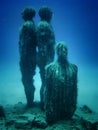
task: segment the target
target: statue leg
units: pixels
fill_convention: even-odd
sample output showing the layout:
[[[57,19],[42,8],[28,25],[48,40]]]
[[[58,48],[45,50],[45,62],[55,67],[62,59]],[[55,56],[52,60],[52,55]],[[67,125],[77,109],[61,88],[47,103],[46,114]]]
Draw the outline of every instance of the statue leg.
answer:
[[[40,101],[41,109],[44,110],[44,93],[45,79],[45,62],[43,58],[39,52],[37,58],[38,67],[39,65],[40,74],[41,82],[40,95]]]
[[[35,69],[36,65],[34,64],[32,68],[31,63],[26,65],[21,61],[20,64],[20,68],[22,76],[22,81],[24,88],[25,93],[27,102],[27,106],[29,107],[33,106],[34,96],[35,86],[34,88],[33,81],[33,77],[35,74]]]
[[[44,94],[45,82],[45,70],[43,68],[41,71],[40,69],[40,74],[42,83],[40,91],[40,97],[41,109],[44,110]]]
[[[32,107],[33,105],[34,98],[34,94],[35,88],[33,84],[32,77],[28,78],[29,77],[26,78],[22,77],[22,82],[24,86],[24,89],[27,101],[27,105],[28,107]]]

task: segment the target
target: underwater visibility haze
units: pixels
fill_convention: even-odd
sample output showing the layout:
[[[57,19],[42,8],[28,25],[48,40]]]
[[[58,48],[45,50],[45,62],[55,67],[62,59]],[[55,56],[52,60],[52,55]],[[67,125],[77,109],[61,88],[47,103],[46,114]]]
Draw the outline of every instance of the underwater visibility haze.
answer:
[[[87,0],[57,0],[59,1],[53,0],[55,1],[45,0],[9,0],[10,1],[2,0],[4,1],[0,1],[0,104],[4,105],[7,104],[15,104],[19,102],[26,102],[26,100],[24,92],[24,88],[21,81],[21,75],[19,65],[19,48],[18,44],[19,40],[19,30],[20,26],[24,23],[21,17],[21,13],[24,8],[29,6],[34,7],[36,11],[36,15],[34,19],[36,26],[40,20],[38,13],[39,8],[44,5],[48,6],[53,12],[53,16],[51,24],[52,24],[54,30],[56,42],[63,41],[67,44],[68,50],[68,57],[69,61],[77,65],[78,67],[78,105],[82,105],[86,104],[87,105],[94,110],[98,112],[98,100],[97,102],[98,96],[98,1],[96,0],[91,1]],[[34,98],[35,102],[40,100],[39,92],[41,84],[41,81],[39,73],[39,69],[37,66],[36,70],[35,81],[34,83],[36,87]]]

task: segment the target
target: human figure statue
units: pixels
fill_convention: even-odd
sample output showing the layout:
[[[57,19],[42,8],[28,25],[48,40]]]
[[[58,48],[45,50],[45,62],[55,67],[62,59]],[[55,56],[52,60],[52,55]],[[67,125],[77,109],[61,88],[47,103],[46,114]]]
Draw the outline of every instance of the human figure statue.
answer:
[[[55,61],[46,66],[45,70],[46,76],[45,96],[45,105],[46,119],[49,124],[51,124],[59,120],[68,119],[70,119],[73,115],[76,109],[77,97],[77,69],[78,69],[76,65],[69,63],[67,56],[68,54],[68,50],[64,42],[61,42],[57,44],[56,49],[57,57],[57,61]]]
[[[37,28],[37,37],[38,49],[38,53],[37,62],[40,70],[40,74],[42,83],[40,91],[40,96],[41,108],[43,109],[44,104],[43,100],[43,96],[45,83],[44,80],[45,82],[45,66],[54,60],[54,55],[55,53],[54,48],[55,42],[55,38],[54,34],[53,29],[50,22],[51,22],[52,16],[52,11],[50,10],[51,9],[45,6],[44,6],[40,8],[39,11],[39,15],[41,19],[41,20],[38,25]]]
[[[33,20],[32,19],[35,15],[35,10],[32,8],[25,8],[22,13],[22,18],[24,19],[24,23],[21,27],[20,29],[19,40],[19,44],[20,60],[20,68],[22,76],[22,82],[24,86],[25,96],[26,94],[27,105],[28,107],[32,107],[34,98],[34,94],[35,88],[33,82],[34,84],[33,78],[35,74],[36,64],[36,49],[37,43],[36,28]]]

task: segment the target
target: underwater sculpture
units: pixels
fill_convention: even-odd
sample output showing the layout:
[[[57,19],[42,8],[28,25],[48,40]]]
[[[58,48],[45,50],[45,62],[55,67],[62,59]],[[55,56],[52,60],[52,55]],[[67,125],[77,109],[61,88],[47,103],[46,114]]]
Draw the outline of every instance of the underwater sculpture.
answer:
[[[24,20],[25,21],[23,25],[22,25],[20,29],[19,40],[19,44],[20,60],[20,68],[22,76],[22,83],[23,83],[26,96],[27,102],[27,106],[30,107],[33,105],[34,95],[35,88],[33,83],[33,81],[34,83],[33,78],[35,74],[36,64],[36,52],[37,54],[36,49],[37,43],[36,30],[34,22],[32,19],[35,15],[35,10],[32,8],[25,8],[22,13],[22,17]]]
[[[41,20],[38,25],[37,30],[37,35],[38,47],[38,51],[37,62],[40,70],[40,74],[42,83],[40,91],[40,96],[41,106],[42,110],[44,106],[43,98],[44,94],[42,93],[44,93],[45,79],[45,66],[54,60],[54,55],[55,53],[54,48],[55,42],[55,38],[54,34],[53,29],[50,23],[52,18],[52,11],[50,10],[51,9],[45,6],[44,6],[40,8],[39,11],[39,15],[41,19]]]
[[[45,95],[45,105],[46,119],[49,124],[53,123],[59,120],[66,119],[70,119],[73,115],[76,109],[77,97],[77,69],[78,69],[76,65],[69,63],[67,57],[68,50],[64,42],[61,42],[57,44],[56,50],[58,58],[57,61],[53,62],[46,66],[46,78]]]

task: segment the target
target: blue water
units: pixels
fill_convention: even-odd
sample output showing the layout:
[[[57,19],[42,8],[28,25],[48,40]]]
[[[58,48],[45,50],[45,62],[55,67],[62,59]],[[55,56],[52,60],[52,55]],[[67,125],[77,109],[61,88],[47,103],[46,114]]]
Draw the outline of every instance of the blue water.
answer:
[[[22,18],[21,17],[21,12],[25,7],[29,6],[33,6],[36,10],[37,13],[35,19],[34,18],[36,25],[37,25],[39,21],[38,10],[42,5],[46,5],[50,7],[53,11],[54,15],[53,14],[52,24],[55,33],[56,39],[57,42],[61,41],[65,41],[68,47],[69,51],[69,61],[76,64],[77,65],[79,70],[78,75],[78,103],[79,105],[86,104],[90,107],[96,111],[98,111],[98,100],[97,102],[98,96],[98,38],[97,34],[98,28],[97,1],[95,0],[91,1],[87,0],[73,0],[60,0],[62,1],[38,0],[34,1],[30,0],[18,0],[20,1],[15,0],[15,1],[10,0],[8,1],[4,0],[1,2],[0,0],[0,56],[0,104],[14,104],[20,101],[25,102],[26,102],[23,85],[22,86],[21,80],[21,76],[19,68],[19,54],[18,49],[19,29],[23,22]],[[35,96],[35,100],[40,100],[39,94],[39,90],[41,85],[39,70],[37,67],[35,78],[35,83],[36,89]]]

